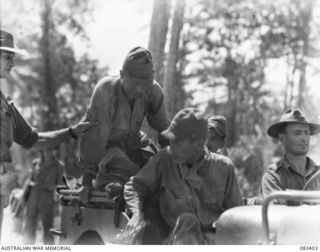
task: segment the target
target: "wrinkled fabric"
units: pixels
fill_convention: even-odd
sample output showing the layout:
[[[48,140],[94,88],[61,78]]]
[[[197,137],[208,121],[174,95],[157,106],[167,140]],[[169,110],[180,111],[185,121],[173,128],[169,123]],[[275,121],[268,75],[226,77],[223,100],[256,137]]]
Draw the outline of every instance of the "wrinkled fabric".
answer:
[[[1,129],[0,136],[0,162],[12,162],[12,157],[10,152],[10,148],[12,145],[13,140],[12,121],[12,117],[10,113],[6,112],[4,108],[2,107],[1,106],[0,113],[0,131]]]
[[[141,137],[140,130],[144,117],[146,117],[151,127],[160,132],[166,129],[170,123],[167,110],[163,100],[163,93],[159,85],[155,82],[151,85],[146,94],[136,99],[132,107],[130,105],[122,89],[120,77],[106,77],[98,83],[93,93],[89,107],[84,120],[101,122],[99,126],[91,129],[84,136],[80,144],[80,166],[83,171],[95,175],[98,173],[97,166],[102,157],[106,154],[106,149],[111,146],[117,146],[123,150],[125,154],[130,155],[126,150],[142,149],[146,147],[143,145],[144,141]],[[163,139],[159,133],[159,144],[169,144]]]
[[[118,143],[111,143],[107,146],[105,155],[103,158],[106,164],[104,167],[99,168],[97,176],[97,185],[100,190],[104,190],[106,185],[110,183],[119,183],[123,187],[125,183],[129,180],[129,178],[137,173],[141,167],[143,167],[152,156],[157,152],[157,148],[153,142],[142,132],[137,135],[137,138],[128,138],[124,139]]]
[[[1,129],[0,138],[0,162],[11,162],[12,158],[10,152],[10,148],[13,141],[22,146],[23,148],[28,149],[38,140],[38,134],[35,128],[32,128],[30,125],[22,116],[9,98],[5,98],[1,91],[0,92],[0,131]]]
[[[262,178],[262,197],[265,198],[273,192],[278,191],[283,191],[287,189],[299,190],[303,190],[305,183],[311,178],[313,174],[320,170],[320,166],[316,165],[314,161],[307,156],[307,172],[306,176],[304,176],[291,166],[284,156],[283,158],[268,168],[268,169],[265,173]],[[298,202],[293,202],[282,200],[278,200],[274,202],[277,203],[287,205],[298,205]]]
[[[202,232],[200,223],[198,219],[194,214],[186,213],[187,214],[182,214],[178,217],[175,225],[169,237],[168,242],[169,245],[202,245],[207,244],[207,243],[204,236]]]
[[[144,203],[146,199],[154,194],[159,193],[160,207],[161,215],[165,222],[171,229],[176,225],[176,221],[181,214],[187,213],[194,214],[199,221],[202,229],[206,229],[211,227],[213,222],[226,210],[233,207],[243,205],[243,201],[235,175],[234,170],[234,166],[231,161],[226,157],[206,151],[204,157],[190,168],[185,165],[180,165],[174,162],[169,146],[159,152],[134,176],[130,180],[125,186],[124,196],[129,210],[134,213],[143,211]]]
[[[311,178],[308,180],[304,186],[303,190],[310,191],[315,191],[320,190],[320,170],[317,171],[317,172],[313,174]]]

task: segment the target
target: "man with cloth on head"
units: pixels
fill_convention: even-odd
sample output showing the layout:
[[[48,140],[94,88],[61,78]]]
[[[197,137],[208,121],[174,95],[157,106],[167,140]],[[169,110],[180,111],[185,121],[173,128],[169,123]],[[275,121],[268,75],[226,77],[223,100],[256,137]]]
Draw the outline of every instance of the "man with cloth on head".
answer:
[[[98,189],[106,190],[111,197],[122,194],[124,184],[128,181],[130,177],[136,174],[139,170],[157,150],[156,146],[152,142],[145,134],[140,131],[145,116],[150,126],[158,132],[161,132],[167,128],[170,122],[167,110],[165,105],[163,92],[160,86],[153,78],[154,69],[151,54],[147,49],[140,47],[136,47],[129,51],[124,61],[120,76],[108,76],[101,79],[96,86],[93,92],[88,110],[84,120],[97,120],[101,124],[89,131],[83,138],[80,145],[80,165],[83,171],[83,186],[80,193],[82,201],[88,201],[88,196],[93,186],[92,180],[97,177],[97,183]],[[159,134],[158,141],[162,147],[168,145],[168,141]]]
[[[26,149],[37,149],[52,148],[72,138],[78,138],[89,128],[97,124],[94,122],[81,122],[69,128],[47,132],[39,132],[28,123],[22,116],[15,106],[10,98],[5,96],[0,89],[0,238],[1,236],[1,229],[3,214],[3,208],[8,205],[9,197],[11,191],[15,185],[15,175],[6,169],[6,163],[11,163],[12,159],[10,151],[13,141]],[[22,55],[26,52],[15,47],[12,34],[0,29],[0,80],[8,77],[10,72],[14,65],[14,59],[16,53]],[[1,86],[4,83],[0,82]]]
[[[232,161],[228,158],[208,151],[204,144],[207,136],[208,121],[201,112],[193,108],[185,108],[176,114],[169,127],[161,134],[170,140],[170,146],[162,149],[125,185],[124,195],[128,209],[133,214],[121,236],[128,238],[127,242],[132,243],[140,236],[148,221],[144,214],[145,203],[148,198],[158,194],[160,204],[160,213],[169,231],[164,238],[166,244],[214,244],[214,232],[212,225],[225,210],[237,206],[243,205],[242,197],[237,182]]]
[[[279,161],[270,166],[263,176],[262,179],[262,196],[264,198],[274,191],[280,191],[288,189],[303,190],[306,183],[320,168],[320,167],[313,162],[307,155],[310,143],[310,136],[320,133],[320,125],[315,123],[311,123],[301,110],[297,109],[289,109],[284,112],[279,121],[273,124],[268,128],[267,133],[270,137],[277,139],[281,142],[284,150],[284,155]],[[278,200],[277,203],[288,205],[296,205],[296,202],[289,202],[282,200]]]
[[[205,142],[206,145],[210,151],[215,153],[222,154],[222,149],[224,146],[226,141],[227,123],[227,119],[223,116],[217,115],[215,115],[208,118],[208,136]]]

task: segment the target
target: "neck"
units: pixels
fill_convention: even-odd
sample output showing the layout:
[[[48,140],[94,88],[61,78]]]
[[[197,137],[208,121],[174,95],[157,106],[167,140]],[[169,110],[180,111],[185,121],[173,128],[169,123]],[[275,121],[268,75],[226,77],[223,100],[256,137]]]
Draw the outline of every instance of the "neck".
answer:
[[[306,170],[307,160],[306,155],[297,156],[290,153],[286,153],[285,156],[285,157],[290,164],[298,171],[302,174],[305,175],[307,171]]]
[[[188,166],[192,166],[196,163],[203,157],[204,153],[204,151],[202,150],[196,153],[195,154],[193,158],[186,162],[186,163]]]

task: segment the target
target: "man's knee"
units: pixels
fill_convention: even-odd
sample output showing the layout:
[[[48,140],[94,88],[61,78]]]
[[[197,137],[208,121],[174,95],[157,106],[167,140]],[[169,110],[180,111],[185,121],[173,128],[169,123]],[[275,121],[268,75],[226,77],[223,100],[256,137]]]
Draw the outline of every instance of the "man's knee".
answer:
[[[123,184],[127,182],[131,176],[135,175],[139,171],[139,166],[130,160],[128,156],[121,148],[117,147],[108,147],[106,154],[101,161],[99,165],[99,171],[97,179],[98,187],[104,187],[110,183],[118,183]]]

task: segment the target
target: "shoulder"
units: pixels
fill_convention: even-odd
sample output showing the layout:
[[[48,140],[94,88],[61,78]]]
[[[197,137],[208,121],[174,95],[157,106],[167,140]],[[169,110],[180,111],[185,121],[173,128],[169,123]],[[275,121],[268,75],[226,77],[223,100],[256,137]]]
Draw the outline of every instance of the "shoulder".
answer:
[[[226,169],[234,168],[234,164],[232,160],[229,158],[223,155],[218,154],[216,153],[210,152],[210,159],[213,164],[214,165],[218,165],[224,167],[226,167]]]
[[[278,161],[270,165],[265,172],[262,177],[262,181],[265,182],[269,181],[270,180],[280,180],[280,174],[279,174],[282,168],[282,164],[281,160],[278,160]]]
[[[150,95],[149,93],[149,97],[161,95],[163,94],[163,91],[159,83],[154,80],[152,84],[151,83],[151,88],[149,89]]]
[[[214,174],[219,174],[219,176],[227,177],[232,176],[235,174],[235,166],[232,160],[229,158],[225,156],[216,153],[212,153],[212,151],[209,155],[210,165],[210,172]]]
[[[116,87],[119,85],[120,81],[119,83],[120,78],[118,77],[108,76],[103,78],[96,84],[91,99],[90,106],[93,107],[93,106],[102,107],[106,108],[106,104],[110,104],[110,102],[112,103],[116,94]]]
[[[277,161],[272,164],[267,168],[266,173],[270,174],[274,174],[279,172],[279,169],[280,171],[283,167],[283,163],[281,159]]]
[[[100,79],[95,87],[95,89],[97,89],[101,91],[109,91],[116,88],[115,87],[119,84],[120,77],[116,76],[106,76],[101,79]]]

